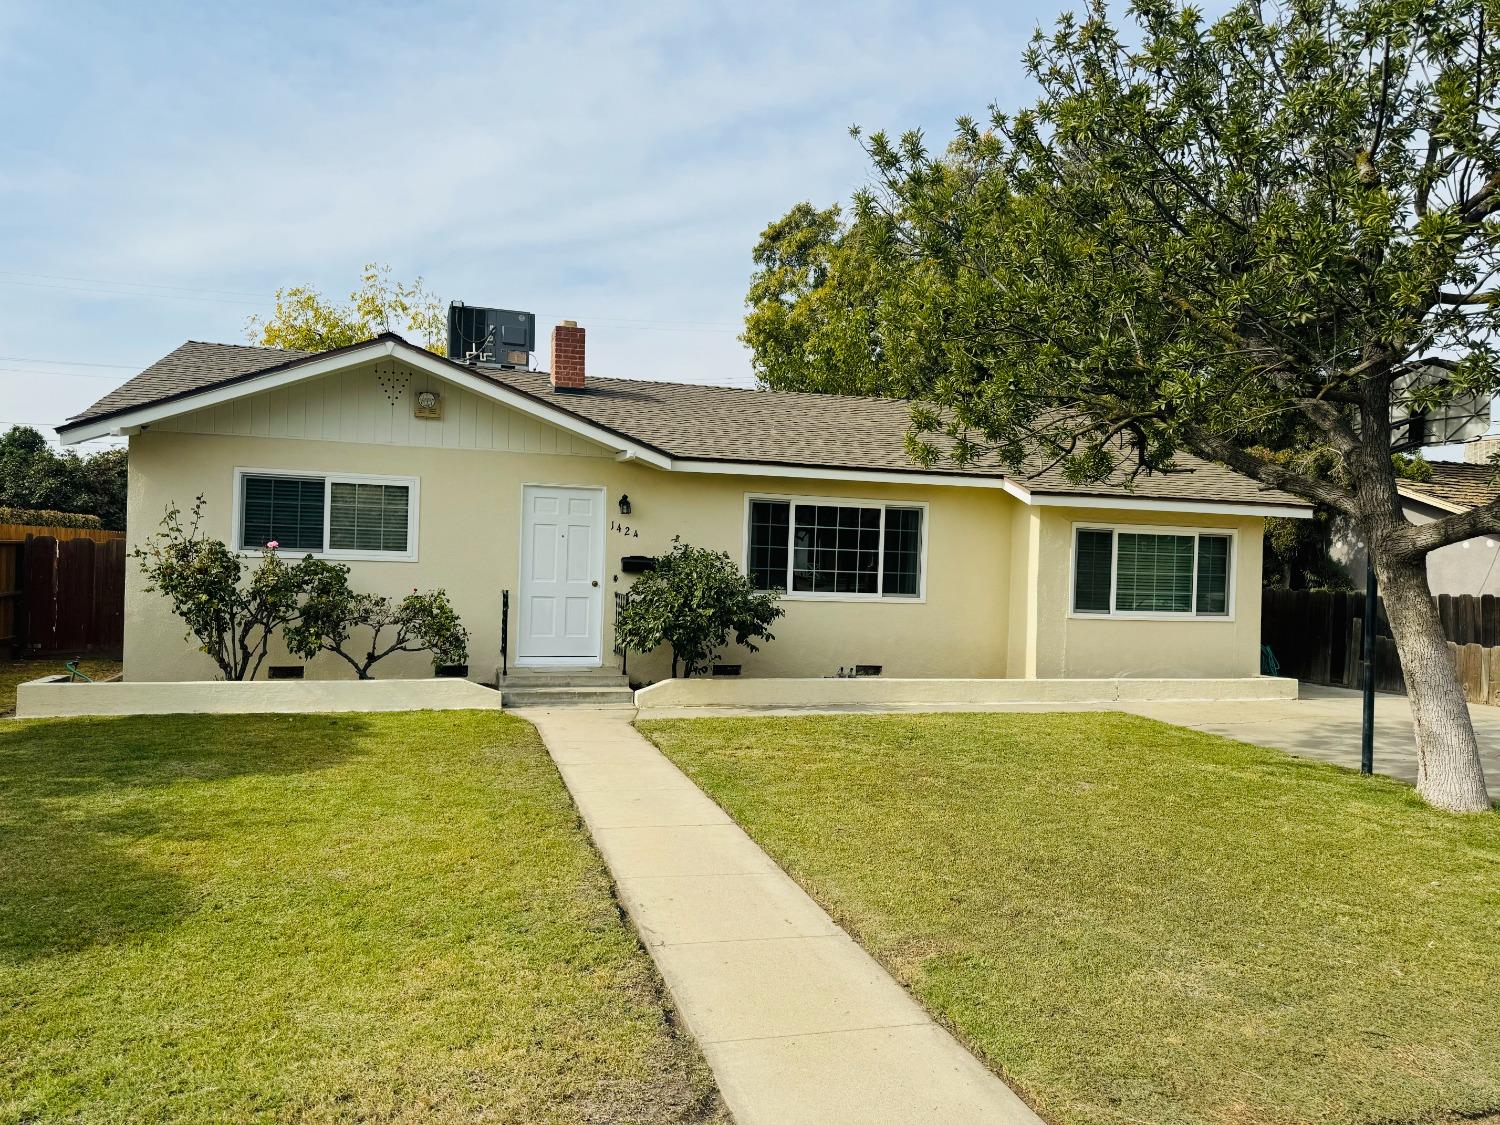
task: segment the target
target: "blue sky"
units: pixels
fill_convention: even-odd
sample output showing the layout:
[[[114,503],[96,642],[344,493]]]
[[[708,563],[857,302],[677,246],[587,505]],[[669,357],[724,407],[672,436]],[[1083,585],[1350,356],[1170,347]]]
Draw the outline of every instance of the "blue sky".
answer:
[[[941,139],[956,115],[1030,99],[1018,58],[1037,21],[1049,22],[1065,4],[511,4],[482,12],[436,4],[77,5],[0,1],[0,422],[56,423],[187,338],[244,342],[246,317],[267,311],[277,286],[305,283],[346,294],[365,261],[389,262],[401,279],[421,274],[442,298],[535,310],[543,330],[567,317],[588,326],[593,374],[749,384],[749,360],[736,338],[756,234],[800,199],[845,200],[868,170],[846,127],[924,128]]]

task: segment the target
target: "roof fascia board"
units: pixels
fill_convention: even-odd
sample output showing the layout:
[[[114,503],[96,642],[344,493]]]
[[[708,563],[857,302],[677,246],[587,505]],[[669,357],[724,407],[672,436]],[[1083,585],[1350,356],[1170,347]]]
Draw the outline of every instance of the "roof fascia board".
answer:
[[[1429,494],[1404,488],[1398,484],[1397,489],[1398,494],[1401,498],[1432,507],[1449,513],[1460,514],[1469,509],[1435,497]]]
[[[328,374],[386,356],[400,355],[402,361],[516,410],[657,467],[668,468],[672,461],[662,454],[500,384],[472,374],[465,369],[408,344],[392,340],[376,339],[364,347],[288,366],[258,378],[253,375],[228,384],[74,426],[57,427],[58,436],[68,445],[99,437],[139,429],[157,421]]]
[[[1010,490],[1005,478],[970,476],[952,474],[831,468],[748,462],[728,462],[684,459],[673,461],[670,467],[672,471],[689,473],[881,483],[909,484]]]
[[[1040,506],[1111,509],[1157,512],[1172,512],[1219,515],[1240,515],[1289,518],[1312,518],[1312,507],[1242,502],[1222,502],[1065,494],[1043,494],[1033,493],[1031,503]]]

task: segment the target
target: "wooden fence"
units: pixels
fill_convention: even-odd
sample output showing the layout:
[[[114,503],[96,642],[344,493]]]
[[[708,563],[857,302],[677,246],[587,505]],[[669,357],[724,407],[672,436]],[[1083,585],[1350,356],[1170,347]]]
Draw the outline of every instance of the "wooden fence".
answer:
[[[24,617],[21,602],[24,592],[22,585],[24,541],[0,541],[0,653],[16,647],[19,641],[19,629]]]
[[[1365,599],[1363,593],[1343,593],[1265,590],[1262,599],[1261,643],[1270,646],[1284,675],[1310,682],[1355,688],[1361,686]],[[1494,596],[1442,595],[1434,598],[1460,681],[1470,702],[1500,704],[1500,600]],[[1375,682],[1378,690],[1405,694],[1405,683],[1383,606],[1378,601],[1375,628]]]
[[[123,535],[95,532],[65,539],[37,534],[20,541],[0,542],[0,642],[7,642],[12,651],[23,656],[71,656],[91,653],[118,657],[122,648],[126,550]]]

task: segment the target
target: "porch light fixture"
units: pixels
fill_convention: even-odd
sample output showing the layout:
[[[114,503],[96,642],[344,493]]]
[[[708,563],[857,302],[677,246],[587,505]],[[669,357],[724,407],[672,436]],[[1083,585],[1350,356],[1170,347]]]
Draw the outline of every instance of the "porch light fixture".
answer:
[[[628,494],[622,494],[619,499],[618,504],[619,513],[623,516],[627,516],[631,514],[632,508]]]

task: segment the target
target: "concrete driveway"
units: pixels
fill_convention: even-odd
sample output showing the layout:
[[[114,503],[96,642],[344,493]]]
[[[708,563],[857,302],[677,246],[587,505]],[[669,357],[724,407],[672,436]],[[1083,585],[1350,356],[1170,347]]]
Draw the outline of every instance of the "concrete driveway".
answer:
[[[1286,751],[1298,755],[1358,769],[1360,757],[1361,692],[1302,683],[1297,701],[1284,701],[1115,705],[1121,710]],[[1415,784],[1416,764],[1413,729],[1407,697],[1377,693],[1375,711],[1374,767],[1377,772]],[[1470,706],[1488,783],[1493,794],[1500,791],[1500,707]]]

